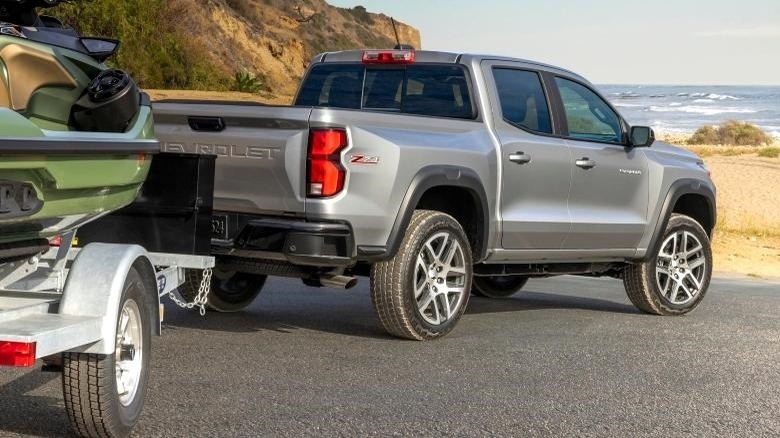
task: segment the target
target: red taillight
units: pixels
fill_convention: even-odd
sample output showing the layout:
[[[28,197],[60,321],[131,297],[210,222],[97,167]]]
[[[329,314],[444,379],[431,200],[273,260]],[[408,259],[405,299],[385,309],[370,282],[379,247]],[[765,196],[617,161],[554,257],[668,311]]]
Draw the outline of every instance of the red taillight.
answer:
[[[410,50],[385,50],[381,51],[377,50],[378,51],[364,51],[362,61],[365,64],[410,64],[415,62],[415,52]]]
[[[336,195],[343,189],[346,172],[341,165],[341,151],[348,146],[348,139],[346,131],[342,129],[312,129],[310,136],[308,159],[308,176],[307,193],[309,197],[328,197]]]
[[[62,244],[62,237],[61,235],[57,235],[57,236],[52,237],[49,242],[51,247],[60,247]]]
[[[36,343],[28,343],[6,342],[0,341],[0,366],[23,367],[30,367],[34,366],[36,358]]]

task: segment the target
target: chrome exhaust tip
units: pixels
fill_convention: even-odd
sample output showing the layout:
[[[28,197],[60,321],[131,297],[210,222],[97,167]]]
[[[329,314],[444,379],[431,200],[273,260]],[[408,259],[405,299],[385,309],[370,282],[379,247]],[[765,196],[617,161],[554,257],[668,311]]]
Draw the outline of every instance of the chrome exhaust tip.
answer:
[[[333,276],[322,276],[315,279],[324,287],[346,290],[352,289],[357,285],[358,279],[352,276],[335,275]]]

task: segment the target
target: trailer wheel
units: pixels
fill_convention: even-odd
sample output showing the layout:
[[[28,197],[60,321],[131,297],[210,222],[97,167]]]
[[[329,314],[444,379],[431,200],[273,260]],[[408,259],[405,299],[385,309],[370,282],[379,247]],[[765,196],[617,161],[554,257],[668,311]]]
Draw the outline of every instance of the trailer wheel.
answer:
[[[85,437],[113,437],[126,436],[138,420],[146,397],[151,347],[151,329],[154,319],[151,310],[156,304],[151,303],[155,291],[150,289],[134,266],[129,271],[124,285],[117,325],[116,348],[114,353],[109,355],[78,353],[64,353],[63,358],[63,390],[65,406],[71,426],[78,435]]]
[[[227,271],[217,268],[213,270],[211,286],[207,304],[208,309],[225,313],[231,313],[243,310],[251,305],[260,293],[267,279],[266,275]],[[198,293],[203,276],[201,270],[186,270],[186,281],[179,289],[179,293],[185,301],[192,302]]]

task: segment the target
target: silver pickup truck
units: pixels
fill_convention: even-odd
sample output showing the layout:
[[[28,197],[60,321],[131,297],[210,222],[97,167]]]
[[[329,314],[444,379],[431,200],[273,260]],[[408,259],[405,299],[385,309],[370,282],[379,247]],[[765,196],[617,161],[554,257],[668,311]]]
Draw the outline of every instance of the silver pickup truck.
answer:
[[[406,50],[372,50],[326,53],[314,58],[292,107],[186,101],[157,102],[154,106],[157,134],[167,151],[218,155],[212,252],[218,258],[209,305],[219,311],[237,311],[252,303],[269,275],[299,277],[308,285],[350,288],[359,276],[369,276],[372,301],[382,326],[392,335],[419,340],[438,338],[451,331],[465,310],[470,294],[494,298],[506,297],[520,290],[529,278],[562,275],[597,275],[622,279],[630,299],[640,310],[657,315],[679,315],[692,311],[704,298],[712,272],[711,238],[716,221],[715,187],[703,162],[692,153],[656,141],[649,127],[633,127],[582,77],[570,71],[530,61],[503,57]],[[192,298],[198,289],[181,289],[182,295]],[[200,284],[194,272],[191,284]]]

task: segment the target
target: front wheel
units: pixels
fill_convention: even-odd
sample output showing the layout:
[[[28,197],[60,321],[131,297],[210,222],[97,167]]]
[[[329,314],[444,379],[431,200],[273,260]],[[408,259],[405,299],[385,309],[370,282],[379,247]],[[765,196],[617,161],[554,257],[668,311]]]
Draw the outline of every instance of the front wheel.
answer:
[[[504,298],[512,296],[521,290],[528,282],[528,277],[513,275],[515,276],[502,276],[474,277],[472,292],[475,296],[490,298]]]
[[[136,269],[132,267],[125,282],[117,324],[115,353],[108,355],[77,353],[63,353],[63,388],[64,402],[72,430],[82,437],[117,437],[126,436],[137,422],[144,403],[148,382],[151,347],[151,328],[154,321],[151,311],[157,304],[151,302],[156,290],[150,290]]]
[[[646,313],[667,316],[687,314],[696,308],[702,301],[708,289],[712,273],[712,251],[709,237],[699,223],[686,215],[674,214],[667,225],[660,248],[655,256],[648,262],[628,265],[624,272],[623,281],[629,298],[636,307]]]
[[[398,251],[392,259],[373,265],[371,272],[371,292],[372,302],[381,324],[387,332],[398,337],[415,340],[428,340],[443,337],[451,331],[464,313],[470,294],[473,271],[470,245],[460,224],[449,215],[437,211],[417,210],[414,214]]]

